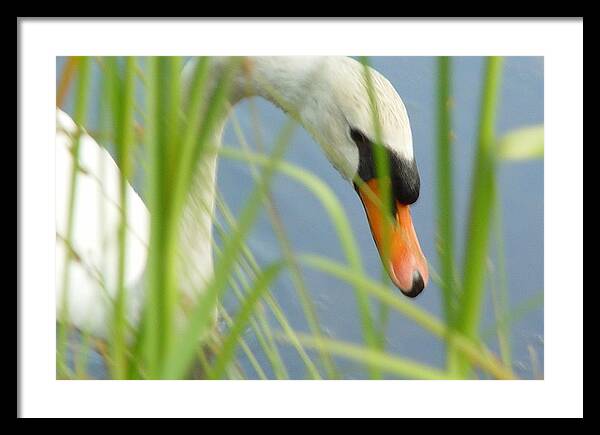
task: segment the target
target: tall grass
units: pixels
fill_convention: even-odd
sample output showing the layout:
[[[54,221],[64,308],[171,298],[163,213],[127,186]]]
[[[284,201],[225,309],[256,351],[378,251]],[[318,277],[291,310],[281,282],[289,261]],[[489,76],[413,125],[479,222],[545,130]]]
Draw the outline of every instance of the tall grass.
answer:
[[[497,102],[502,69],[502,59],[497,57],[491,57],[486,59],[484,82],[481,103],[477,150],[474,161],[474,169],[471,190],[470,214],[468,219],[462,282],[463,288],[457,318],[457,329],[472,339],[477,339],[481,314],[483,310],[482,303],[485,292],[485,275],[496,194],[496,142],[495,125],[497,110]],[[469,365],[462,359],[458,366],[462,376],[468,375]]]
[[[68,195],[67,224],[65,239],[67,247],[65,253],[63,274],[62,279],[62,297],[61,318],[57,319],[64,326],[59,330],[57,358],[57,365],[59,372],[64,375],[68,372],[66,357],[66,351],[67,351],[69,314],[68,310],[69,304],[68,300],[70,292],[70,263],[76,254],[71,248],[75,222],[74,222],[77,192],[77,182],[78,170],[77,165],[72,165],[70,176],[69,190]],[[89,96],[90,66],[90,60],[87,58],[77,58],[78,73],[74,115],[74,120],[77,125],[85,125],[87,119]],[[78,129],[72,145],[72,153],[76,162],[79,160],[80,140],[82,131]]]
[[[457,286],[456,278],[454,229],[455,225],[453,172],[452,163],[452,119],[451,115],[453,103],[452,96],[452,59],[447,57],[439,57],[438,62],[437,134],[437,177],[436,181],[438,206],[437,211],[437,221],[438,233],[437,244],[439,253],[441,282],[443,305],[446,323],[451,327],[455,327],[455,322],[457,303]],[[457,359],[451,340],[447,341],[447,370],[456,373]]]
[[[121,221],[119,228],[118,289],[114,304],[106,361],[112,378],[125,379],[247,378],[239,362],[245,357],[257,378],[289,378],[288,362],[280,354],[280,346],[293,347],[309,379],[344,378],[336,363],[341,357],[362,365],[371,379],[386,377],[429,379],[470,378],[480,373],[502,380],[516,377],[511,367],[509,325],[504,274],[500,208],[495,185],[497,159],[519,154],[519,134],[498,142],[495,127],[502,59],[488,58],[483,83],[479,133],[470,200],[470,215],[465,235],[465,255],[461,277],[456,270],[456,240],[453,202],[452,133],[452,59],[442,57],[438,62],[437,105],[438,123],[437,174],[437,230],[444,319],[439,319],[391,289],[388,280],[376,281],[364,271],[358,245],[343,206],[325,183],[308,171],[283,160],[296,124],[291,120],[282,127],[269,153],[261,142],[253,149],[241,129],[236,127],[242,149],[225,145],[215,150],[212,142],[218,119],[228,110],[228,97],[234,77],[241,72],[242,59],[233,57],[219,78],[212,77],[210,57],[198,60],[188,89],[183,89],[181,72],[184,61],[178,57],[153,57],[145,58],[69,58],[60,79],[57,105],[70,96],[76,102],[74,120],[84,126],[90,95],[90,64],[99,63],[113,131],[96,135],[114,139],[116,161],[121,169],[120,189]],[[233,159],[252,168],[254,187],[236,216],[224,200],[218,195],[217,207],[223,219],[214,223],[221,240],[215,247],[215,273],[193,302],[184,299],[178,286],[179,225],[189,193],[193,190],[199,162],[215,151],[224,159]],[[282,225],[270,189],[276,173],[291,178],[316,197],[327,214],[344,256],[343,262],[295,251]],[[143,144],[146,160],[145,200],[151,215],[150,240],[145,280],[145,301],[140,325],[126,323],[128,288],[124,280],[127,250],[125,232],[128,213],[126,186],[133,176],[136,146]],[[348,283],[354,290],[364,342],[346,343],[325,335],[303,276],[305,267]],[[447,365],[437,368],[387,351],[383,345],[389,311],[399,313],[447,345]],[[501,344],[501,357],[489,350],[480,332],[491,233],[495,227],[499,265],[494,296],[497,320],[494,329]],[[283,256],[270,264],[259,264],[246,241],[262,209],[267,208]],[[285,271],[290,272],[310,333],[295,330],[274,294],[276,279]],[[60,377],[86,377],[85,353],[77,354],[75,375],[68,369],[67,328],[62,328],[57,347],[57,365]],[[376,100],[368,68],[364,69],[375,126],[379,125]],[[219,303],[230,290],[239,304],[233,313]],[[385,175],[388,155],[377,151],[377,172]],[[528,140],[532,150],[539,150],[539,134],[527,130]],[[224,322],[222,328],[215,328],[213,315],[218,311]],[[142,121],[144,134],[136,136],[136,113]],[[143,90],[144,101],[136,100],[136,86]],[[246,340],[248,334],[257,339],[257,346],[251,346]],[[77,85],[69,96],[69,81],[76,78]],[[76,189],[78,172],[74,170],[71,189]],[[59,324],[69,325],[66,309]],[[71,218],[76,205],[71,199],[68,212]],[[379,303],[379,318],[371,301]],[[68,267],[63,282],[68,286]],[[381,207],[388,207],[391,201],[383,201]],[[376,126],[378,143],[382,135]],[[77,159],[77,139],[73,147]],[[369,59],[361,59],[366,68]]]

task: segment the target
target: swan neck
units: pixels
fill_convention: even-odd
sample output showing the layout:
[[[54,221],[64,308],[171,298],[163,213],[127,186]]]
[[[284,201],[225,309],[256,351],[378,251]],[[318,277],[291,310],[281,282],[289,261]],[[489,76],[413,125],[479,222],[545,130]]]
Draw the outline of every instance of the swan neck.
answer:
[[[233,106],[246,97],[261,96],[289,113],[293,113],[305,97],[307,77],[314,67],[313,58],[289,57],[253,57],[243,59],[241,67],[236,69],[234,76],[226,110],[221,111],[208,143],[210,151],[205,152],[197,168],[190,193],[183,212],[180,234],[181,243],[179,276],[183,293],[193,297],[204,288],[213,275],[212,228],[215,209],[215,201],[218,149],[221,145],[224,128]],[[230,61],[230,58],[212,58],[209,89],[214,90]],[[189,82],[197,60],[187,63],[184,73],[184,83]]]

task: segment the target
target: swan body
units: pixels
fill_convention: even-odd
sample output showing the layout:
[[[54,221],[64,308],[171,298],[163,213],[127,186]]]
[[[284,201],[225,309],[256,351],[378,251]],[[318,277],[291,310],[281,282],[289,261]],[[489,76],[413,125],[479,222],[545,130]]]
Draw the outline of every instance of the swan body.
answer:
[[[343,177],[353,183],[364,205],[379,253],[383,222],[377,209],[356,181],[358,177],[377,194],[379,185],[374,169],[372,150],[376,135],[375,120],[372,114],[364,66],[351,58],[341,57],[250,57],[235,78],[229,101],[231,107],[247,96],[261,96],[293,115],[322,147],[327,158]],[[66,228],[71,169],[74,163],[72,147],[79,128],[67,114],[57,109],[56,159],[57,261],[56,267],[57,319],[67,309],[70,322],[96,336],[106,337],[116,289],[118,234],[120,219],[119,169],[109,153],[81,128],[73,235],[69,247],[66,243]],[[379,117],[381,143],[390,157],[394,202],[398,208],[396,213],[398,237],[392,239],[392,254],[389,265],[390,277],[405,294],[413,297],[421,291],[427,280],[427,267],[413,229],[407,207],[418,198],[419,181],[414,158],[411,129],[405,106],[389,81],[376,71],[369,69]],[[182,293],[193,300],[212,276],[212,221],[217,164],[217,156],[215,152],[198,162],[197,175],[184,208],[180,226],[180,256],[178,260],[179,287]],[[149,241],[150,215],[142,200],[132,187],[127,186],[128,201],[126,271],[125,282],[128,292],[126,315],[131,325],[138,322],[143,301],[143,281]],[[75,254],[69,264],[68,294],[63,295],[62,280],[65,270],[65,253],[68,248]],[[211,62],[213,86],[227,63],[227,58],[213,58]],[[219,145],[227,117],[226,113],[219,121],[210,139],[214,145]],[[183,70],[184,90],[189,83],[196,60],[190,60]]]
[[[91,331],[94,335],[105,337],[111,303],[117,289],[118,229],[121,221],[119,183],[120,171],[109,153],[83,130],[80,137],[78,171],[73,222],[74,226],[70,246],[67,246],[67,214],[71,171],[74,164],[72,148],[78,127],[67,114],[57,108],[56,115],[57,128],[56,139],[56,295],[57,316],[63,307],[63,293],[62,289],[65,264],[66,250],[70,249],[74,254],[69,265],[69,292],[67,298],[69,305],[68,319],[79,328]],[[128,318],[136,321],[141,300],[141,282],[146,262],[149,234],[150,216],[144,202],[129,184],[127,188],[128,212],[126,238],[126,285],[131,291]]]

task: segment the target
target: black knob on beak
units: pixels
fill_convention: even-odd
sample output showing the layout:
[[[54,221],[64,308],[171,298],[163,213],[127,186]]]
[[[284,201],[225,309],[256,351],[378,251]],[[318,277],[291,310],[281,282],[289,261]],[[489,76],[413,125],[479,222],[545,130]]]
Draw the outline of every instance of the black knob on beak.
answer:
[[[425,286],[424,281],[419,271],[415,270],[413,273],[413,281],[411,289],[408,291],[401,291],[407,296],[413,298],[417,296],[421,293]]]

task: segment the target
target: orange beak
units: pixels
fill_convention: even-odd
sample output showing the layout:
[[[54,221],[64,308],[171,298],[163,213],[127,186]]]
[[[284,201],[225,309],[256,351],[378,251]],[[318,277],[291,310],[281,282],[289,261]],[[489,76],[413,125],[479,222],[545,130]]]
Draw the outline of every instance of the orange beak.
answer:
[[[427,262],[421,250],[413,225],[408,205],[395,202],[394,219],[384,219],[383,213],[387,213],[382,206],[378,205],[373,195],[381,202],[381,197],[377,180],[373,179],[365,183],[371,191],[369,193],[366,186],[358,188],[358,192],[365,208],[371,231],[382,261],[392,281],[406,296],[415,297],[421,292],[428,282],[428,269]]]

